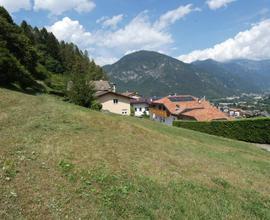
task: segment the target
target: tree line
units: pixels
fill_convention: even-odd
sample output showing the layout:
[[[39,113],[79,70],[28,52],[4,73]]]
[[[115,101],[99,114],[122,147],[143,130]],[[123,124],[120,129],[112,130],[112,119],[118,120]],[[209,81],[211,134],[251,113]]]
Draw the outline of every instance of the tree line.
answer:
[[[84,96],[93,96],[93,88],[85,86],[92,80],[106,79],[106,75],[101,67],[95,64],[94,60],[90,60],[87,51],[81,51],[75,44],[57,40],[53,33],[48,32],[45,27],[41,29],[30,26],[25,20],[18,26],[4,7],[0,7],[0,85],[4,86],[15,85],[24,90],[30,90],[44,92],[49,88],[59,90],[64,93],[66,89],[66,80],[72,80],[73,84],[73,91],[70,91],[70,100],[85,106],[90,105],[91,99],[85,102],[72,100],[72,97],[80,97],[80,93]],[[82,87],[88,91],[74,91],[75,88],[79,88]]]

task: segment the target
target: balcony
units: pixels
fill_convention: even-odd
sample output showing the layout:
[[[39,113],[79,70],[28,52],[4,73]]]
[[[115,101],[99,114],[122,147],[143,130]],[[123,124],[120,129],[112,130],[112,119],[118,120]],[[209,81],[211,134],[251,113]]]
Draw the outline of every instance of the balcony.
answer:
[[[169,117],[169,113],[165,110],[160,110],[155,108],[151,108],[149,109],[150,113],[155,114],[157,116],[166,118]]]

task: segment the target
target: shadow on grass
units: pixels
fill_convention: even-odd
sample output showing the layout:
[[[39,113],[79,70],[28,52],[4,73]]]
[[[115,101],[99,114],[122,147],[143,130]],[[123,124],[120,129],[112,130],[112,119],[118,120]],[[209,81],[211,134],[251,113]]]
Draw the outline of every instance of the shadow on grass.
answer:
[[[14,91],[19,92],[26,94],[35,96],[41,93],[42,92],[39,92],[30,88],[23,89],[16,85],[12,84],[8,85],[0,85],[0,88],[2,88]]]

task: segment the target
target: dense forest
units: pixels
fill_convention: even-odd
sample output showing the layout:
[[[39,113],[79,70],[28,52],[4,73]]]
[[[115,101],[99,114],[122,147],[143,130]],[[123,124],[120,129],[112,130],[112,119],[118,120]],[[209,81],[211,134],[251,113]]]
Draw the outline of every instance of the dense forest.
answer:
[[[76,88],[76,83],[78,78],[78,82],[85,85],[85,80],[97,80],[107,78],[101,67],[97,66],[94,61],[89,59],[87,51],[83,52],[77,46],[72,43],[67,43],[63,41],[59,42],[53,34],[49,32],[44,28],[40,29],[36,27],[32,27],[24,21],[19,25],[15,24],[9,13],[2,7],[0,7],[0,86],[15,86],[20,89],[27,91],[42,92],[48,92],[65,93],[67,80],[72,80],[75,84],[74,88]]]

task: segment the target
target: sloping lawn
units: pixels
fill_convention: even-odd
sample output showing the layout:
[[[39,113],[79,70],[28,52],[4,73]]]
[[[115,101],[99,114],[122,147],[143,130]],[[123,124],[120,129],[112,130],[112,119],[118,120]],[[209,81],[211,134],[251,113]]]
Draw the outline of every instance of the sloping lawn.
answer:
[[[147,120],[99,113],[64,102],[57,98],[47,95],[33,96],[4,89],[0,90],[0,219],[208,219],[270,219],[270,153],[254,147],[254,145],[177,128],[169,127]]]

